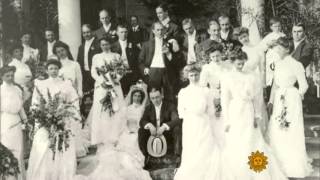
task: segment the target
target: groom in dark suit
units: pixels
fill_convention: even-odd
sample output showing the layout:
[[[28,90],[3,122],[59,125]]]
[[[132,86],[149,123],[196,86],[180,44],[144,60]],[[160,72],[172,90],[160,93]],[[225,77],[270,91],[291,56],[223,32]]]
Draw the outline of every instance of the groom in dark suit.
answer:
[[[129,91],[130,89],[130,86],[136,83],[139,79],[138,58],[139,52],[140,50],[135,43],[129,42],[128,37],[128,29],[126,26],[122,25],[118,25],[117,28],[117,32],[118,40],[112,44],[111,51],[117,53],[121,55],[121,60],[126,64],[129,71],[122,78],[120,82],[121,82],[122,89],[125,96]]]
[[[147,142],[150,135],[164,135],[167,141],[169,151],[172,150],[175,155],[180,156],[181,154],[181,143],[182,139],[181,130],[181,126],[182,122],[178,115],[175,105],[169,102],[163,101],[163,97],[160,91],[160,89],[152,88],[150,94],[150,99],[152,103],[147,106],[142,117],[140,121],[139,138],[139,146],[142,152],[146,157],[148,156],[147,147]]]
[[[164,39],[164,29],[163,25],[159,22],[155,22],[152,26],[152,31],[155,37],[151,39],[143,44],[142,48],[139,55],[139,68],[144,80],[148,85],[150,87],[156,87],[158,88],[163,87],[165,99],[175,102],[175,96],[178,91],[176,87],[179,77],[179,70],[184,66],[182,55],[179,51],[179,46],[176,40],[172,39],[168,40]]]

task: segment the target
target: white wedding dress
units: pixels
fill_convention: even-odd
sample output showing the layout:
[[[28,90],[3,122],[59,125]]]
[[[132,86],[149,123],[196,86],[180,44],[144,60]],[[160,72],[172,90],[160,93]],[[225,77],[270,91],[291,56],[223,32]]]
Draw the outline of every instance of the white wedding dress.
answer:
[[[91,129],[91,145],[104,144],[111,144],[118,139],[120,133],[119,129],[124,120],[125,108],[126,107],[120,83],[114,86],[115,93],[117,94],[117,97],[113,99],[113,102],[112,102],[115,113],[110,116],[109,112],[108,110],[104,110],[102,105],[100,101],[106,96],[106,90],[100,85],[105,81],[102,75],[99,75],[96,68],[100,68],[106,64],[114,63],[112,62],[116,61],[120,61],[120,55],[115,53],[107,53],[103,53],[97,54],[93,57],[91,73],[94,80],[95,80],[95,84],[93,104],[87,120]]]
[[[288,177],[303,178],[309,175],[312,170],[306,150],[304,130],[304,123],[302,107],[302,97],[308,88],[308,86],[305,75],[305,71],[301,63],[290,56],[286,56],[283,60],[276,62],[274,76],[274,89],[271,96],[271,101],[274,105],[269,127],[270,145],[274,150],[276,155],[280,161]],[[280,123],[276,118],[281,114],[282,108],[281,96],[284,96],[285,100],[285,104],[287,107],[287,121],[290,122],[288,129],[280,129]],[[293,86],[298,81],[299,89]]]
[[[216,143],[212,134],[211,121],[210,117],[214,116],[213,98],[210,94],[208,88],[197,85],[190,84],[186,88],[182,88],[178,96],[178,110],[180,118],[183,118],[182,131],[182,148],[181,165],[174,177],[174,180],[205,180],[220,179],[220,168],[221,162],[220,155],[220,151]]]
[[[222,61],[220,65],[214,62],[210,62],[210,63],[203,66],[202,69],[200,76],[200,85],[204,87],[209,87],[210,92],[214,98],[220,99],[221,93],[221,81],[223,78],[224,74],[226,74],[229,70],[226,69],[223,65],[224,61],[223,63]],[[222,114],[220,112],[220,116],[216,116],[216,115],[213,116],[211,121],[213,132],[213,134],[215,138],[219,143],[222,147],[224,144],[224,127]]]
[[[21,122],[20,116],[25,115],[23,111],[23,103],[22,90],[18,86],[11,84],[11,85],[4,82],[3,83],[0,88],[1,111],[0,116],[0,142],[11,151],[17,160],[18,160],[20,172],[22,172],[18,176],[17,180],[23,180],[25,175],[24,164],[23,141],[23,134],[20,122]],[[11,176],[6,179],[9,180],[16,180],[16,178]]]
[[[144,111],[147,97],[142,104],[137,104],[133,103],[127,107],[126,114],[124,122],[120,128],[121,134],[118,138],[116,145],[106,144],[102,146],[97,155],[98,162],[97,166],[93,172],[87,176],[79,175],[76,178],[76,180],[152,180],[148,171],[143,170],[144,162],[144,156],[141,152],[139,148],[138,140],[138,136],[139,122],[142,116]],[[91,164],[95,166],[96,162]],[[128,95],[130,97],[131,90]],[[145,92],[146,95],[146,89]]]
[[[77,121],[72,118],[65,119],[66,125],[71,131],[74,136],[70,136],[69,147],[63,152],[56,152],[53,161],[53,152],[49,147],[50,143],[50,139],[48,137],[48,131],[42,127],[37,130],[34,136],[32,147],[30,155],[28,168],[27,173],[27,180],[72,180],[75,174],[77,165],[76,160],[76,146],[75,139],[78,135],[79,129],[81,128],[80,121]],[[41,81],[35,80],[35,88],[36,86],[47,101],[48,97],[48,89],[51,95],[53,95],[60,93],[63,98],[68,102],[73,102],[74,106],[79,110],[79,102],[75,100],[79,98],[76,91],[73,87],[71,81],[63,81],[58,78],[51,78]],[[36,90],[34,90],[32,101],[32,104],[39,104],[40,97]],[[78,111],[74,113],[76,117],[80,119],[80,115]],[[37,129],[37,123],[35,128]]]
[[[282,180],[287,180],[287,179],[282,171],[283,170],[277,161],[271,150],[265,141],[259,128],[254,128],[254,118],[257,117],[261,118],[261,111],[258,109],[260,101],[260,91],[261,87],[255,75],[249,73],[239,72],[235,71],[229,73],[222,82],[222,107],[223,115],[226,127],[230,127],[228,131],[225,135],[226,139],[226,145],[223,150],[224,167],[228,168],[228,173],[233,177],[229,180]],[[268,157],[268,167],[259,173],[257,173],[250,169],[248,162],[249,161],[248,156],[257,151],[263,152]]]

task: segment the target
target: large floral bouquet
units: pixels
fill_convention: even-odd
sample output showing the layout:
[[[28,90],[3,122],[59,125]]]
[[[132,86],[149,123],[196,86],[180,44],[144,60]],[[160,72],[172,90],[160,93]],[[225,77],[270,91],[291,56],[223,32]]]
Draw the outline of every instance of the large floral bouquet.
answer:
[[[125,70],[125,66],[121,61],[118,62],[106,63],[101,67],[99,69],[97,66],[96,70],[98,74],[98,75],[102,76],[104,80],[100,87],[104,88],[106,91],[106,95],[99,101],[102,105],[104,111],[108,111],[110,116],[111,116],[120,108],[113,104],[115,98],[118,96],[114,88],[115,85],[119,85],[119,77],[124,74],[123,73]]]
[[[61,92],[54,95],[50,94],[49,89],[47,92],[48,100],[45,99],[43,94],[39,90],[37,87],[35,89],[40,97],[40,103],[32,106],[30,111],[28,115],[28,122],[26,123],[26,127],[33,130],[28,131],[33,135],[36,129],[31,127],[44,128],[47,130],[49,134],[50,144],[50,148],[53,153],[53,160],[57,151],[62,152],[66,150],[69,146],[70,136],[72,136],[72,132],[68,124],[68,120],[70,119],[77,120],[81,121],[76,115],[78,109],[74,106],[74,102],[78,100],[78,98],[71,102],[67,102],[61,95]]]
[[[0,179],[5,179],[5,177],[10,176],[15,176],[20,172],[19,168],[19,164],[17,159],[14,156],[10,150],[6,148],[3,144],[0,143]]]

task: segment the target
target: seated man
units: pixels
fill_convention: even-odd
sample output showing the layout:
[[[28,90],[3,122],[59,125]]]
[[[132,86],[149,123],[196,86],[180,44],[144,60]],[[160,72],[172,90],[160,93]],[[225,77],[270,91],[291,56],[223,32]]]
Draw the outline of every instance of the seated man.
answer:
[[[147,148],[147,142],[151,135],[155,136],[160,135],[164,135],[167,142],[168,148],[168,152],[175,155],[179,157],[181,154],[181,120],[180,120],[175,106],[168,102],[163,101],[163,97],[159,89],[152,88],[149,94],[151,102],[146,108],[142,117],[140,121],[139,138],[139,146],[147,161],[149,154]]]

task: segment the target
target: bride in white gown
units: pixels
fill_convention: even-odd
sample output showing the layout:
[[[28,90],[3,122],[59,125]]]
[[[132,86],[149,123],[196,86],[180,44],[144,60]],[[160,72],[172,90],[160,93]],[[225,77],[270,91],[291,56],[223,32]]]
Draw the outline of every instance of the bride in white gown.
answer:
[[[144,163],[144,157],[139,148],[138,140],[138,136],[139,122],[143,114],[147,100],[147,89],[146,85],[142,84],[138,84],[131,87],[130,91],[126,99],[128,103],[126,114],[126,120],[122,126],[121,132],[122,132],[115,146],[111,146],[107,145],[102,146],[98,154],[98,164],[96,168],[92,173],[87,176],[78,176],[77,180],[78,179],[93,180],[151,180],[149,173],[143,169]]]
[[[214,116],[213,96],[211,96],[208,88],[200,86],[199,81],[200,77],[199,76],[201,69],[197,64],[186,65],[185,71],[186,70],[190,84],[186,88],[182,88],[178,96],[178,110],[180,118],[183,118],[182,131],[183,134],[182,139],[182,148],[181,165],[174,177],[174,180],[205,180],[222,179],[219,177],[220,171],[220,150],[216,144],[212,134],[211,121],[210,117]]]
[[[260,89],[262,88],[258,81],[258,79],[254,74],[245,72],[242,70],[247,56],[245,52],[238,52],[233,61],[234,70],[227,75],[222,82],[222,92],[221,96],[222,100],[222,110],[224,119],[226,126],[226,141],[223,153],[224,161],[224,167],[228,167],[229,173],[234,177],[231,179],[238,180],[287,180],[281,168],[269,147],[264,140],[260,128],[258,128],[258,123],[261,119],[261,111],[259,110],[260,96]],[[258,173],[249,168],[248,161],[249,161],[248,156],[257,151],[263,152],[268,158],[267,168]]]
[[[115,113],[110,113],[110,109],[105,109],[101,102],[104,97],[106,97],[107,90],[103,87],[106,81],[102,73],[98,72],[97,68],[103,68],[106,64],[111,66],[116,63],[120,62],[120,55],[115,53],[111,53],[111,45],[108,39],[102,38],[100,41],[100,46],[102,50],[102,53],[94,55],[92,61],[91,74],[95,82],[94,96],[93,103],[91,110],[88,117],[88,122],[91,126],[91,145],[98,145],[98,152],[100,146],[104,144],[114,144],[118,137],[120,132],[119,127],[122,122],[124,118],[125,104],[123,95],[121,87],[119,80],[120,80],[119,74],[116,74],[116,78],[111,80],[109,77],[109,81],[112,83],[113,93],[115,97],[112,98],[112,108]],[[110,73],[116,73],[114,72],[107,72]]]

